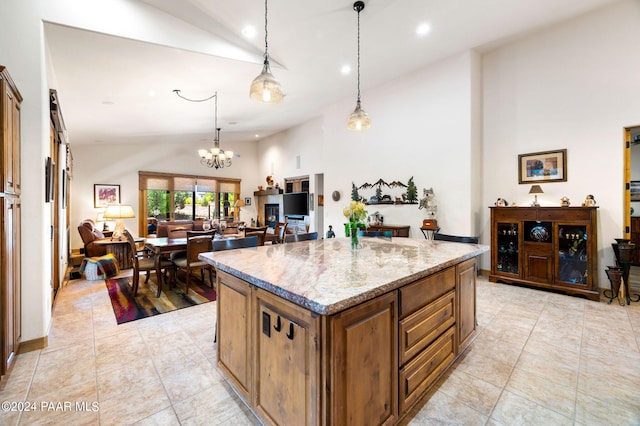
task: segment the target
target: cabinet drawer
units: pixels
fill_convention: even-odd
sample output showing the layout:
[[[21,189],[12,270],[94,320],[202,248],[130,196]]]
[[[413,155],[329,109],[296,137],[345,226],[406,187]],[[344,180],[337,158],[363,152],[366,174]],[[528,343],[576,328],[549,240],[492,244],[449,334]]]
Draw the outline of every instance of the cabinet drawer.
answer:
[[[404,367],[400,372],[399,376],[400,384],[400,412],[402,412],[424,394],[427,389],[446,369],[453,360],[455,344],[454,340],[455,334],[455,327],[452,327]]]
[[[426,347],[445,331],[455,323],[455,292],[451,291],[434,302],[429,304],[401,321],[400,322],[400,364],[403,365],[415,355]]]
[[[400,317],[403,317],[414,312],[440,297],[455,288],[455,267],[452,267],[435,274],[424,278],[404,287],[399,290],[400,302]]]

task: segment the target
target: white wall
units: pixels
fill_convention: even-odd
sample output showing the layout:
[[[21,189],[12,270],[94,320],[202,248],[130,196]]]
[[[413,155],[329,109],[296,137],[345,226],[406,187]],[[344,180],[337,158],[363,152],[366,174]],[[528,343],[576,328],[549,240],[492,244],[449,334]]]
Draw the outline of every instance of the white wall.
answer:
[[[621,237],[623,230],[623,127],[640,124],[640,57],[637,53],[640,36],[640,1],[628,1],[613,5],[519,40],[485,55],[484,60],[484,159],[483,192],[485,205],[492,205],[499,196],[528,206],[532,198],[528,195],[529,185],[518,185],[517,154],[567,148],[567,182],[542,184],[544,194],[538,197],[542,205],[559,205],[561,196],[569,196],[572,205],[580,205],[587,194],[593,194],[599,206],[598,234],[599,284],[602,288],[610,286],[604,272],[605,266],[613,264],[613,253],[610,245],[615,237]],[[483,241],[489,243],[489,211],[485,208]]]
[[[478,120],[472,121],[472,100],[479,97],[478,78],[472,74],[478,70],[479,59],[470,51],[448,59],[433,66],[378,87],[362,91],[362,105],[372,119],[372,127],[363,133],[352,132],[346,129],[346,119],[355,106],[355,95],[327,108],[321,117],[259,142],[260,171],[265,176],[273,171],[278,181],[285,177],[318,173],[324,173],[324,229],[317,231],[324,235],[331,224],[337,236],[343,236],[344,217],[341,211],[350,198],[352,182],[359,186],[366,182],[372,183],[381,178],[388,182],[398,180],[406,184],[413,175],[420,198],[424,188],[433,187],[438,203],[439,212],[437,218],[443,232],[461,235],[476,234],[476,219],[478,206],[472,204],[473,189],[479,181],[480,159],[471,157],[471,153],[480,150],[472,147],[472,133],[477,132],[473,143],[478,143]],[[416,205],[370,205],[366,208],[370,214],[378,210],[385,217],[385,223],[411,225],[411,237],[423,238],[419,228],[427,214]],[[335,190],[341,191],[341,201],[334,202],[329,195]],[[403,192],[397,189],[384,189],[383,193],[398,196]],[[375,193],[373,189],[359,191],[367,199]],[[295,169],[295,155],[301,155],[301,169]],[[311,192],[317,192],[312,182]]]
[[[22,238],[22,330],[21,337],[22,341],[35,339],[46,335],[49,327],[51,310],[51,244],[50,237],[51,215],[50,205],[44,202],[44,164],[49,152],[49,119],[48,90],[45,77],[45,61],[40,1],[32,0],[3,0],[0,4],[0,14],[3,18],[0,27],[0,63],[6,66],[24,99],[21,108],[21,124]]]
[[[93,207],[94,184],[119,184],[121,192],[121,203],[132,205],[137,214],[139,203],[138,171],[147,171],[234,178],[241,178],[241,197],[253,197],[253,189],[258,186],[257,167],[257,149],[255,141],[243,142],[235,142],[230,148],[241,157],[233,159],[231,167],[220,169],[211,169],[201,165],[197,152],[198,148],[209,148],[210,143],[190,140],[187,134],[184,143],[180,145],[160,143],[148,145],[127,145],[126,147],[114,145],[72,145],[74,161],[74,170],[72,184],[73,199],[71,217],[71,248],[83,247],[82,241],[77,230],[77,225],[86,218],[95,219],[100,210]],[[251,218],[255,218],[255,202],[251,206],[241,208],[241,219],[250,222]],[[123,225],[135,235],[139,235],[138,219],[124,219]],[[221,148],[227,148],[224,142],[222,133]]]

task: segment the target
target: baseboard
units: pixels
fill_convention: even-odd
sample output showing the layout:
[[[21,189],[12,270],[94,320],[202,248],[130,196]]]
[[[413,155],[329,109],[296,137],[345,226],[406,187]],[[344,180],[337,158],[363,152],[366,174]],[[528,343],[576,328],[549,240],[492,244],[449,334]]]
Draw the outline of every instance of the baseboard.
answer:
[[[29,352],[46,348],[48,345],[48,336],[44,336],[39,338],[23,342],[20,343],[18,350],[18,354],[21,354]]]
[[[479,269],[478,271],[478,275],[483,276],[488,276],[490,275],[490,271],[489,270]]]

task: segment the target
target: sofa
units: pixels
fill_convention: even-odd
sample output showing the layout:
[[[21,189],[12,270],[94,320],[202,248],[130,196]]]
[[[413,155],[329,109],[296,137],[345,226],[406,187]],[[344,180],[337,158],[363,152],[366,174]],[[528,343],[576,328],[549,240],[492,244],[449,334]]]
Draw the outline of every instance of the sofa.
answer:
[[[77,227],[84,245],[84,252],[86,257],[93,257],[102,256],[107,253],[107,247],[104,245],[99,245],[95,244],[95,240],[104,238],[104,234],[95,228],[95,223],[90,219],[84,219]]]
[[[162,221],[158,223],[156,231],[155,237],[184,238],[187,236],[187,231],[203,231],[203,226],[204,220],[177,220],[175,221]],[[227,224],[226,233],[233,233],[237,232],[237,227],[239,223],[245,223],[243,222],[234,222],[228,221]],[[148,235],[148,237],[152,237],[155,235]]]

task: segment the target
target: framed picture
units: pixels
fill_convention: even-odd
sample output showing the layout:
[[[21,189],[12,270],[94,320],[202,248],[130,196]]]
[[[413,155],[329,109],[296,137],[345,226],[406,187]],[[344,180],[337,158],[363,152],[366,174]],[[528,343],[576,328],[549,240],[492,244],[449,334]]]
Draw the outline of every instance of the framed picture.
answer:
[[[640,201],[640,181],[631,181],[630,184],[630,201]]]
[[[523,184],[535,182],[562,182],[567,181],[567,149],[560,150],[522,154],[518,156],[518,161],[519,183]]]
[[[246,206],[250,206],[251,204],[251,197],[245,197],[244,200]]]
[[[104,184],[94,184],[94,208],[104,208],[111,204],[120,204],[120,185]]]
[[[51,157],[47,157],[45,163],[45,202],[49,202],[53,201],[54,174],[54,164]]]

